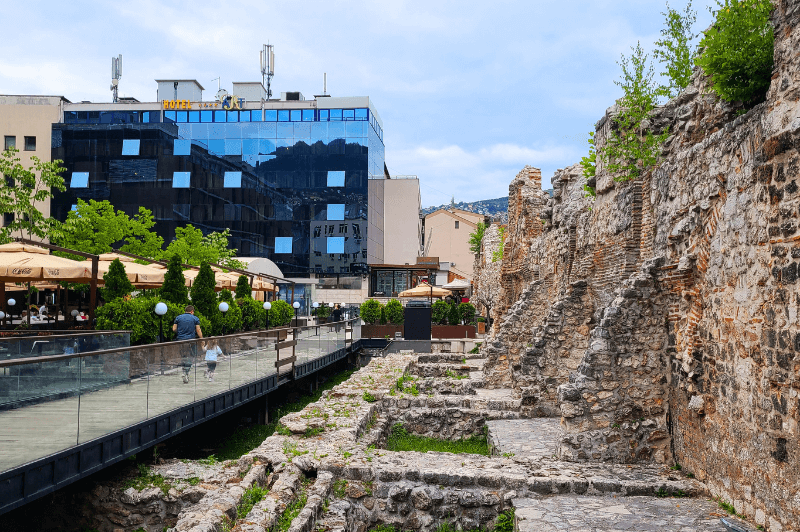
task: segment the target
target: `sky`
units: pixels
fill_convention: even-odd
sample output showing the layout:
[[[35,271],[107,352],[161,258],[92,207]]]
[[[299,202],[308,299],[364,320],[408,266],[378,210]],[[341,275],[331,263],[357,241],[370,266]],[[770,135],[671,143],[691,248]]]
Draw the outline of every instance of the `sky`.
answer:
[[[642,0],[410,1],[403,0],[274,2],[268,1],[207,2],[203,1],[52,2],[29,0],[4,7],[3,39],[0,48],[0,93],[62,95],[72,101],[110,102],[110,57],[124,54],[120,94],[144,101],[156,101],[156,79],[197,79],[205,88],[204,99],[212,100],[217,88],[216,77],[229,92],[233,81],[260,81],[259,52],[266,42],[275,45],[274,97],[284,91],[300,91],[308,98],[322,93],[323,73],[327,73],[328,93],[334,96],[370,96],[383,120],[386,162],[391,175],[418,175],[423,207],[455,201],[473,201],[507,196],[509,183],[526,164],[542,169],[544,188],[548,188],[554,171],[578,162],[588,152],[588,133],[622,92],[614,83],[621,75],[617,60],[639,41],[649,53],[663,26],[664,0]],[[715,0],[695,0],[698,33],[713,21],[707,9]],[[671,6],[681,11],[688,0],[672,0]]]

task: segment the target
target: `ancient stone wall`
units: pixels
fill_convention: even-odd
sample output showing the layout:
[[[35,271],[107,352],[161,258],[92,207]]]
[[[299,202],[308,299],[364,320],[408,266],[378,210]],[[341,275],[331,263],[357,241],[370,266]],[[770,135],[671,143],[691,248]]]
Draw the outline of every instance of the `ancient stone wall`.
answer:
[[[660,166],[640,179],[619,184],[599,165],[596,181],[597,197],[588,212],[584,198],[572,198],[569,169],[554,176],[554,197],[537,216],[547,221],[540,236],[509,235],[511,240],[529,238],[528,269],[513,265],[515,283],[503,284],[507,310],[485,352],[492,359],[507,358],[509,364],[487,363],[496,369],[495,382],[512,382],[526,405],[541,404],[527,413],[546,414],[554,386],[562,385],[556,403],[561,409],[565,433],[558,455],[573,460],[645,461],[676,460],[726,500],[770,530],[781,530],[800,522],[800,322],[800,291],[797,286],[800,253],[800,54],[800,7],[795,1],[776,1],[772,19],[776,36],[774,77],[765,102],[748,111],[739,104],[722,103],[708,90],[706,78],[697,69],[688,88],[656,112],[651,121],[654,130],[670,127]],[[570,340],[564,333],[578,330],[572,323],[560,332],[554,325],[557,307],[572,296],[570,286],[585,291],[573,305],[584,328]],[[597,125],[596,141],[601,148],[613,126],[614,107]],[[582,360],[570,377],[565,364]],[[558,200],[566,196],[577,217]],[[517,220],[513,230],[530,225]]]

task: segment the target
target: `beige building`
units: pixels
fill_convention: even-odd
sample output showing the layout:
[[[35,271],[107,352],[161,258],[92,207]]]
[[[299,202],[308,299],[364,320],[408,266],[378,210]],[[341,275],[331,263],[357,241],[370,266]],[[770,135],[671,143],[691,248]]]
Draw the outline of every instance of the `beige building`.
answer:
[[[422,230],[420,184],[417,176],[394,176],[396,177],[377,178],[371,177],[369,181],[369,212],[368,217],[371,229],[374,225],[376,230],[368,231],[368,264],[415,264],[417,257],[421,255],[423,234]]]
[[[438,210],[424,217],[424,256],[438,256],[440,261],[449,263],[449,271],[457,276],[471,281],[473,277],[473,268],[474,256],[469,247],[469,237],[476,229],[478,223],[488,224],[489,220],[488,216],[453,208]]]
[[[44,161],[51,161],[51,146],[52,124],[61,121],[63,105],[70,102],[61,96],[0,95],[0,135],[2,139],[4,151],[13,146],[19,150],[18,156],[22,165],[27,166],[31,165],[31,156],[35,156]],[[0,218],[0,227],[4,226],[13,221],[13,214],[4,212]],[[50,204],[48,199],[37,207],[46,217],[50,217]]]

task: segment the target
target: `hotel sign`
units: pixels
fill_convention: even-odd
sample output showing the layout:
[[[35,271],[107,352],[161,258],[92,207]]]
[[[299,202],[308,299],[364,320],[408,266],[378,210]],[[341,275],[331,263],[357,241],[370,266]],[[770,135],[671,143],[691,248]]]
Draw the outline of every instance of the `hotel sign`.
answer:
[[[245,101],[244,98],[228,95],[218,102],[194,102],[187,100],[162,100],[162,109],[182,109],[205,108],[220,108],[224,110],[236,110],[243,109]]]

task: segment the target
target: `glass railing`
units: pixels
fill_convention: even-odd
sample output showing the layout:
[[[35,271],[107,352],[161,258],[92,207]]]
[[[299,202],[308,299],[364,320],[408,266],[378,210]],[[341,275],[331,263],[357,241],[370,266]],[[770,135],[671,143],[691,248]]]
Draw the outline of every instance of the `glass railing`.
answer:
[[[286,360],[296,356],[295,366],[344,348],[346,338],[355,340],[361,324],[359,319],[335,324],[254,331],[225,336],[131,347],[121,347],[89,352],[43,355],[34,359],[17,357],[0,360],[0,458],[0,472],[72,447],[217,394],[275,374],[277,359]],[[282,375],[293,370],[292,363],[280,367]]]
[[[51,334],[46,331],[42,331],[37,334],[27,334],[23,336],[12,336],[0,338],[0,361],[12,359],[77,353],[104,350],[130,346],[130,331],[85,331],[55,334]]]

